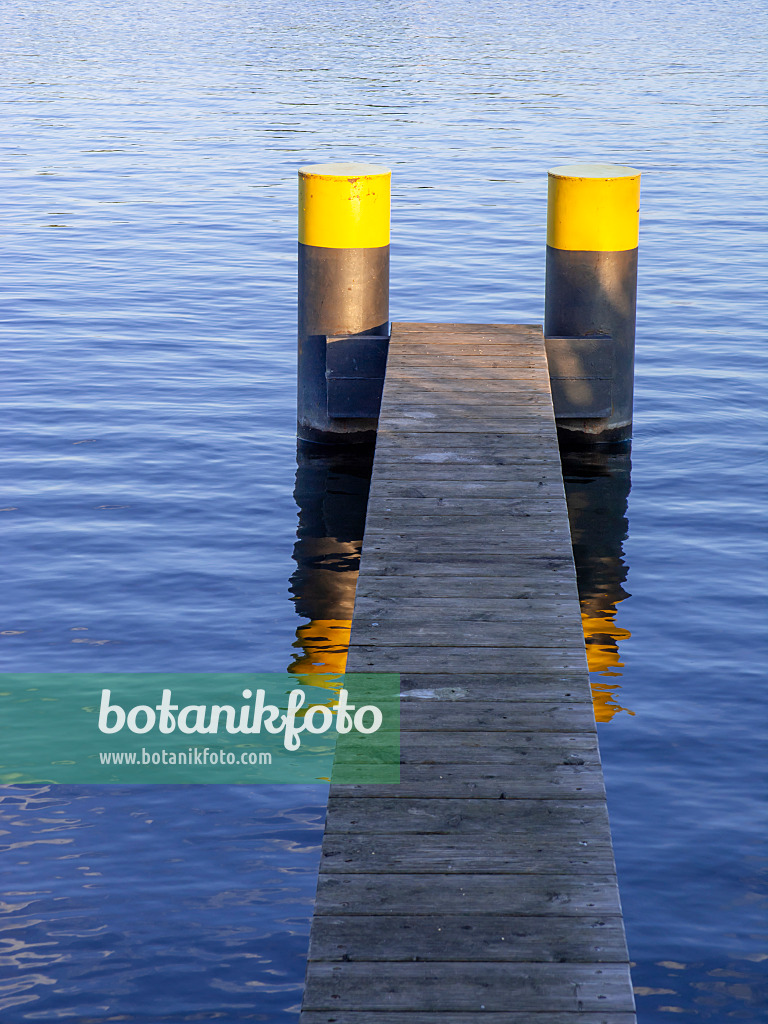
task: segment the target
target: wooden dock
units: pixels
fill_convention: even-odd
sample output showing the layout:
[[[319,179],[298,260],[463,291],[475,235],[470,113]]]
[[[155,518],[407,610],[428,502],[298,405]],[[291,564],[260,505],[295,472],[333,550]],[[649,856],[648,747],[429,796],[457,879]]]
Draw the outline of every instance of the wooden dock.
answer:
[[[402,673],[402,780],[399,786],[335,786],[331,788],[300,1024],[635,1024],[634,1004],[588,677],[545,351],[540,326],[397,324],[392,330],[347,670]]]

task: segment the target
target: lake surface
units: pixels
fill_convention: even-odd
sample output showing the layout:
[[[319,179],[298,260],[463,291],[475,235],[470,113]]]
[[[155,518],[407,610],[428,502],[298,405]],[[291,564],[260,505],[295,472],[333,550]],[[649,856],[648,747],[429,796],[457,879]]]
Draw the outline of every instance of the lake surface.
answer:
[[[766,1019],[768,946],[765,924],[765,438],[764,101],[766,9],[761,3],[532,2],[270,2],[8,0],[2,11],[6,119],[2,430],[0,669],[4,672],[280,671],[313,655],[305,578],[353,581],[359,534],[308,487],[359,508],[365,480],[354,467],[317,467],[298,482],[303,524],[296,555],[295,346],[296,168],[325,160],[371,160],[393,168],[392,317],[399,320],[542,322],[547,167],[583,160],[627,164],[643,169],[635,428],[631,463],[567,466],[582,597],[619,875],[641,1023]],[[298,1011],[326,794],[321,787],[100,787],[6,787],[0,800],[3,881],[0,1012],[4,1024],[74,1020],[84,1022],[292,1021]],[[344,638],[340,616],[324,656],[337,657]]]

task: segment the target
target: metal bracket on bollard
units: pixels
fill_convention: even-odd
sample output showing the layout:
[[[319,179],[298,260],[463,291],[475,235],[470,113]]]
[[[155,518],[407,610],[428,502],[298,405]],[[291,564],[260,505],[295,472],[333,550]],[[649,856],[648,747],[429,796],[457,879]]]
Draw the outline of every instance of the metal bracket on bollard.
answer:
[[[545,346],[549,370],[554,410],[556,419],[581,419],[605,417],[611,414],[614,370],[614,346],[612,337],[605,335],[595,335],[588,337],[545,337]]]
[[[389,337],[377,335],[326,336],[326,363],[327,411],[329,418],[367,419],[379,417],[389,343]]]

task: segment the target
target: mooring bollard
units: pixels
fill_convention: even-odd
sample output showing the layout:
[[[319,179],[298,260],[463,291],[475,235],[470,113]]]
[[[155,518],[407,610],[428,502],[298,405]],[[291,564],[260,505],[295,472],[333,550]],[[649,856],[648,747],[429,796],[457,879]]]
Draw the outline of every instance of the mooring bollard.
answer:
[[[545,334],[556,420],[561,441],[576,444],[628,443],[631,439],[639,219],[640,172],[632,168],[605,164],[574,164],[549,170],[545,307]]]
[[[375,436],[389,329],[390,169],[364,163],[327,163],[299,168],[298,322],[298,437],[303,440],[322,442],[371,441]]]

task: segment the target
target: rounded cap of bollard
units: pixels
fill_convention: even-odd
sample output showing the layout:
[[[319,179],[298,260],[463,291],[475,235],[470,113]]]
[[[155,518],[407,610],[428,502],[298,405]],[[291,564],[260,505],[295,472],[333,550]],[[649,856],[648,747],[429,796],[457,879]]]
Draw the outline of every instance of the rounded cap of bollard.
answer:
[[[578,251],[623,251],[636,248],[639,240],[639,221],[640,171],[630,167],[599,163],[563,165],[548,171],[548,199],[547,244],[555,249]]]
[[[307,245],[341,249],[376,248],[388,245],[390,240],[390,192],[391,170],[379,165],[349,162],[308,165],[299,168],[299,242]]]

